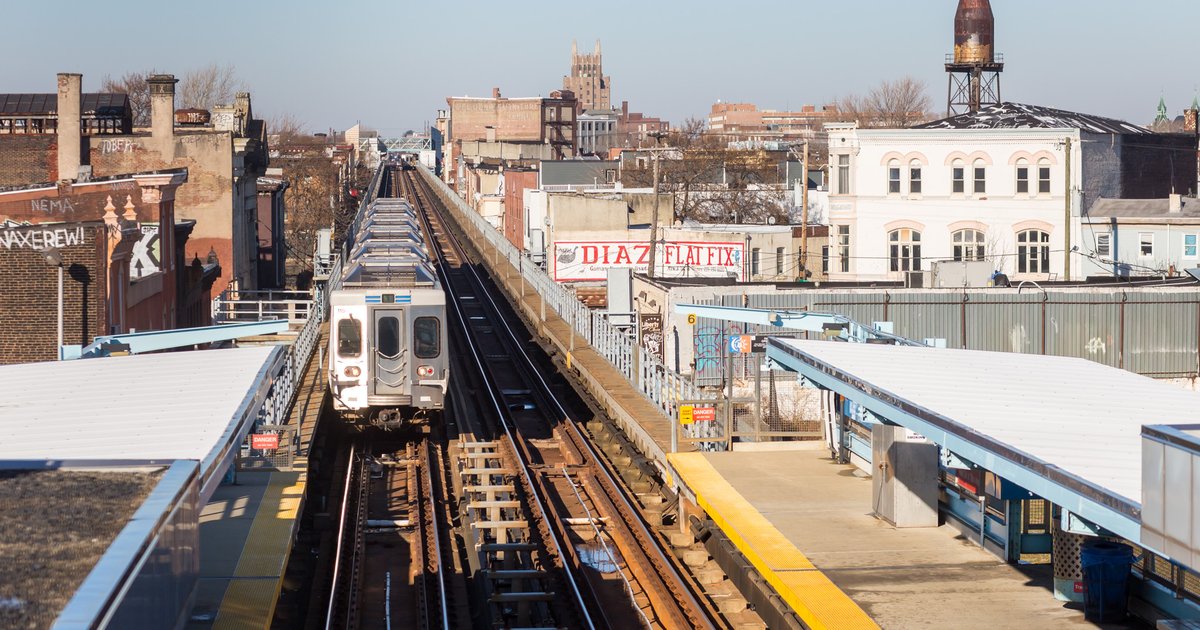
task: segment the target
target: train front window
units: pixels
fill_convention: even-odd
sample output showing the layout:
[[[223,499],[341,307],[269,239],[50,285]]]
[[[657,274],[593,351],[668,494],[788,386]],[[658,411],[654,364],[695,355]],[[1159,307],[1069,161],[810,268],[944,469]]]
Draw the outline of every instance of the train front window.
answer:
[[[434,317],[420,317],[415,319],[413,326],[414,338],[414,352],[416,357],[425,359],[437,357],[440,353],[440,324],[438,319]]]
[[[376,324],[376,343],[377,351],[386,358],[393,358],[398,357],[400,350],[400,326],[399,319],[395,317],[387,316],[379,318]]]
[[[351,317],[339,320],[337,327],[337,335],[338,339],[337,348],[338,355],[342,357],[356,357],[361,354],[362,346],[362,339],[360,323]]]

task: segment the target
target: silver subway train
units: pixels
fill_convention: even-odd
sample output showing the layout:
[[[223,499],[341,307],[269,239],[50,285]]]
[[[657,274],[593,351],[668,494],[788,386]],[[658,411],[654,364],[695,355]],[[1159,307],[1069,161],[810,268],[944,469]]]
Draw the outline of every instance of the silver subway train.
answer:
[[[446,297],[430,256],[417,213],[405,199],[377,197],[364,205],[347,239],[345,261],[339,281],[331,284],[328,376],[335,409],[347,420],[388,428],[397,428],[411,422],[438,418],[444,407],[449,377],[448,338],[446,323]],[[385,165],[373,193],[385,192],[388,185],[387,169],[397,167]]]

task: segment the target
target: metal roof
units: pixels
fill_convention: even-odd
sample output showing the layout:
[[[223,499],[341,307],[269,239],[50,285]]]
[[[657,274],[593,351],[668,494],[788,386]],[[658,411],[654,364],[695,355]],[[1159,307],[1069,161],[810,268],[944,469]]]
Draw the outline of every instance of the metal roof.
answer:
[[[1117,515],[1100,524],[1136,541],[1141,499],[1141,426],[1148,423],[1200,423],[1200,393],[1083,359],[1014,353],[775,339],[770,342],[771,357],[819,382],[835,384],[863,400],[863,393],[876,404],[875,412],[902,425],[906,416],[924,426],[912,427],[943,446],[961,445],[988,461],[975,461],[1044,497],[1078,511],[1085,504],[1100,507],[1082,515],[1088,518]],[[1033,473],[1022,480],[1007,477],[1001,467]],[[1078,507],[1065,499],[1062,489],[1080,501]]]
[[[43,94],[0,94],[0,116],[45,116],[57,114],[57,93],[45,93]],[[128,95],[121,93],[82,93],[81,98],[81,114],[88,115],[121,117],[130,109]]]
[[[915,129],[1017,129],[1021,128],[1044,129],[1079,129],[1087,132],[1121,134],[1151,134],[1152,132],[1144,127],[1120,120],[1033,105],[1008,102],[982,108],[978,111],[950,117],[914,126]]]
[[[1095,200],[1089,209],[1085,218],[1107,217],[1128,218],[1171,218],[1200,217],[1200,204],[1195,203],[1197,198],[1185,198],[1181,199],[1181,211],[1177,213],[1170,213],[1170,202],[1168,198],[1154,199],[1108,199],[1102,198]]]
[[[202,473],[207,479],[228,458],[235,443],[243,438],[265,394],[268,373],[283,354],[283,347],[263,347],[154,354],[0,366],[0,382],[5,383],[5,395],[0,398],[0,465],[13,466],[3,460],[88,462],[200,460]]]

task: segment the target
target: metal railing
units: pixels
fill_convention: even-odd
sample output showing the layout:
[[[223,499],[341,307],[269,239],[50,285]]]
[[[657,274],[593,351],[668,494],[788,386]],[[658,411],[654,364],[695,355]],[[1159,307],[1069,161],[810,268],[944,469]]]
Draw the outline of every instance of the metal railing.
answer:
[[[305,291],[278,291],[274,290],[256,291],[241,291],[234,289],[227,289],[212,301],[212,319],[215,324],[265,320],[270,319],[286,319],[293,324],[301,324],[308,321],[313,300],[312,293]]]
[[[562,319],[585,341],[669,418],[676,418],[681,400],[716,400],[718,394],[701,390],[691,377],[679,374],[670,369],[653,353],[637,345],[630,332],[609,322],[603,313],[594,312],[578,300],[573,290],[553,280],[543,267],[515,246],[439,179],[423,167],[419,167],[421,174],[461,225],[493,247],[497,258],[502,258],[518,270],[527,286],[543,300],[547,311],[552,311]]]

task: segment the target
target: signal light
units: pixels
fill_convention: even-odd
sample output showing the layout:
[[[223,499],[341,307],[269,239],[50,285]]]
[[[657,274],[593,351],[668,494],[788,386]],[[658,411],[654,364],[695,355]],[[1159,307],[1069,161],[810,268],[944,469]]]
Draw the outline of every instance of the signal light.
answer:
[[[358,377],[361,373],[361,369],[356,366],[348,366],[343,371],[344,375],[348,377]]]
[[[431,377],[434,373],[434,368],[426,365],[422,365],[417,368],[417,372],[418,376],[423,377]]]

